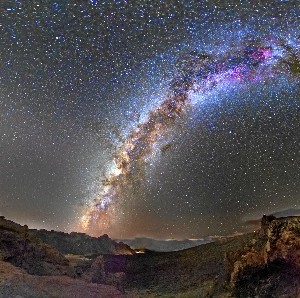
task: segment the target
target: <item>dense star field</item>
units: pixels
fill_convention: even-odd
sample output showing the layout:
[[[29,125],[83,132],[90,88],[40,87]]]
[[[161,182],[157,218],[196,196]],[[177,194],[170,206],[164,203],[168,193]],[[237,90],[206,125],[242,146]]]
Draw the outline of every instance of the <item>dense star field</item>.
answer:
[[[94,235],[106,233],[113,237],[199,238],[209,235],[226,235],[253,229],[247,222],[264,214],[300,215],[300,1],[129,1],[37,1],[5,0],[0,2],[0,22],[0,214],[31,227],[70,231],[81,231]]]

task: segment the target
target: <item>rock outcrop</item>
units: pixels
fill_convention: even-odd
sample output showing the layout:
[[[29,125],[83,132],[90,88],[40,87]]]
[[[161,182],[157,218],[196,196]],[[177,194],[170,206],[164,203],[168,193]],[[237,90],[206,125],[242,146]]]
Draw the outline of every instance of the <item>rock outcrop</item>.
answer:
[[[111,285],[115,287],[122,292],[124,292],[124,286],[126,278],[126,276],[124,272],[109,272],[109,270],[105,270],[105,262],[103,256],[98,256],[91,265],[89,269],[85,271],[83,275],[83,279],[88,282],[103,284]]]
[[[282,218],[268,217],[264,216],[262,220],[261,230],[258,238],[254,241],[252,245],[245,247],[243,253],[234,263],[231,275],[231,283],[234,287],[236,296],[241,297],[300,297],[300,217],[290,217]]]

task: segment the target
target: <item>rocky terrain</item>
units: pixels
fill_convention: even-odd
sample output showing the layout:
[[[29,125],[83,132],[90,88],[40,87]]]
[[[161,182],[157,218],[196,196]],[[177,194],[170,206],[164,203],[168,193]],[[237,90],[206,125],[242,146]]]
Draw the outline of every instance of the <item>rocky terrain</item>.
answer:
[[[0,297],[14,297],[18,295],[25,297],[116,297],[123,295],[127,297],[258,297],[300,297],[300,217],[275,218],[274,216],[263,216],[261,223],[261,228],[258,232],[232,237],[184,250],[172,252],[150,252],[142,254],[98,254],[89,248],[89,254],[84,256],[70,254],[76,242],[68,240],[66,244],[71,243],[69,250],[64,248],[62,253],[37,237],[38,233],[28,231],[28,227],[22,227],[4,219],[0,219],[0,293]],[[80,235],[81,239],[91,239],[87,236]],[[67,234],[59,234],[61,238]],[[76,237],[72,235],[66,237]]]
[[[184,293],[189,297],[300,297],[300,217],[276,218],[272,216],[262,218],[260,231],[230,238],[220,241],[181,251],[168,253],[158,253],[139,255],[130,259],[120,256],[118,264],[122,264],[123,268],[118,268],[114,259],[107,255],[106,260],[107,271],[122,270],[126,272],[127,282],[127,287],[145,293],[159,293],[165,295],[169,294]]]
[[[85,282],[81,280],[75,279],[65,276],[38,276],[30,275],[23,270],[12,265],[6,262],[0,261],[0,298],[16,297],[20,298],[52,297],[79,298],[86,297],[92,297],[96,298],[103,297],[122,297],[122,295],[116,288],[111,286]]]
[[[117,242],[109,238],[108,235],[104,235],[97,238],[87,235],[83,233],[79,233],[73,232],[69,234],[68,233],[52,231],[42,230],[37,230],[33,229],[29,230],[29,234],[40,239],[44,242],[54,247],[62,253],[66,254],[85,255],[83,256],[106,254],[133,254],[134,252],[129,246],[121,242]]]
[[[99,257],[94,260],[86,257],[83,255],[89,256],[96,257],[105,253],[116,254],[128,254],[135,253],[127,245],[113,241],[106,235],[98,238],[94,238],[84,234],[74,233],[69,234],[52,231],[50,232],[46,231],[30,230],[27,226],[23,226],[6,219],[2,215],[0,218],[0,297],[14,297],[19,294],[22,297],[83,297],[83,292],[89,297],[98,297],[100,293],[108,293],[99,297],[113,297],[121,294],[117,287],[123,290],[123,277],[122,273],[110,273],[106,274],[103,272],[104,265],[102,257]],[[74,254],[82,251],[82,255]],[[77,247],[76,240],[78,241]]]
[[[39,275],[72,275],[68,261],[63,254],[53,247],[43,242],[38,238],[30,234],[27,226],[22,226],[17,224],[2,217],[0,217],[0,261],[5,261],[24,269],[30,274]]]
[[[238,297],[300,297],[300,217],[295,216],[293,217],[276,218],[273,216],[264,216],[262,220],[262,226],[256,241],[251,245],[245,248],[242,255],[233,263],[233,268],[230,281],[235,287],[235,292]]]

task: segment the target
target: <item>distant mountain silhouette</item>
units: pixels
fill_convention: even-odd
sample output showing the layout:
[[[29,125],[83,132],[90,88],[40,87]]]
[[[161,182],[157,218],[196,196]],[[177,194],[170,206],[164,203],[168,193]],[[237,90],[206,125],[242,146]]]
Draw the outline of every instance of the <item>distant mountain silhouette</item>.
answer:
[[[300,209],[297,209],[292,208],[288,209],[280,210],[270,214],[270,216],[274,216],[277,218],[293,216],[300,216]],[[255,219],[249,220],[248,219],[245,223],[249,225],[256,226],[260,226],[261,219],[259,218]]]
[[[128,239],[122,239],[122,241],[130,246],[131,248],[139,250],[147,249],[148,250],[160,252],[168,252],[181,250],[197,246],[214,241],[217,239],[211,237],[207,237],[202,239],[197,239],[173,240],[175,239],[169,240],[161,240],[144,237],[138,237],[140,238]]]
[[[275,212],[271,214],[277,218],[281,217],[296,216],[300,216],[300,209],[296,209],[290,208],[291,209],[287,209]]]

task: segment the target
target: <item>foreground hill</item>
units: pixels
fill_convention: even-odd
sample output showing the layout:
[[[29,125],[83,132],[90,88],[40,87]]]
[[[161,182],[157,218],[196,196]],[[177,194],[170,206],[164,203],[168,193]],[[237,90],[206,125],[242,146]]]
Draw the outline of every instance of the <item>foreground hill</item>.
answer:
[[[191,297],[300,297],[300,217],[277,218],[272,217],[263,217],[261,230],[259,232],[233,237],[226,240],[206,244],[178,252],[142,254],[133,257],[121,256],[105,256],[105,270],[112,272],[122,271],[126,273],[127,289],[133,292],[148,294],[168,294],[185,293]]]
[[[94,298],[105,297],[109,298],[122,297],[122,294],[112,286],[89,283],[76,279],[65,276],[36,276],[27,274],[24,270],[17,268],[6,262],[0,261],[0,298],[17,297],[31,298],[42,297],[56,297],[73,298],[92,297]]]
[[[62,254],[58,249],[47,244],[37,237],[37,233],[29,233],[27,229],[11,222],[0,225],[0,259],[16,266],[24,268],[26,272],[12,266],[8,269],[3,265],[8,263],[0,262],[0,293],[8,293],[13,296],[17,294],[26,297],[36,297],[34,295],[19,294],[24,287],[33,291],[43,285],[46,291],[37,297],[69,297],[64,295],[73,288],[78,288],[78,293],[84,293],[84,297],[109,297],[110,290],[117,296],[122,294],[128,297],[177,297],[180,293],[180,297],[300,297],[300,217],[277,218],[264,216],[261,222],[261,229],[257,232],[229,238],[185,250],[165,253],[149,252],[144,254],[122,255],[107,254],[103,255],[95,254],[86,257],[66,254],[65,247]],[[98,290],[109,293],[95,296]],[[115,287],[96,287],[100,284],[110,285]],[[59,235],[62,239],[70,237],[63,233]],[[11,276],[8,283],[6,276]],[[45,275],[40,277],[33,275]],[[53,285],[57,282],[57,288]]]
[[[71,274],[70,269],[68,265],[68,261],[63,254],[53,247],[45,243],[35,236],[30,234],[27,226],[22,226],[6,219],[4,217],[0,217],[0,261],[7,261],[14,265],[25,269],[29,274],[42,275],[56,275]]]

